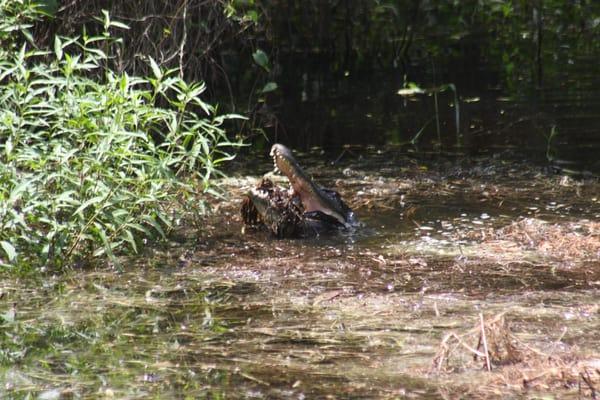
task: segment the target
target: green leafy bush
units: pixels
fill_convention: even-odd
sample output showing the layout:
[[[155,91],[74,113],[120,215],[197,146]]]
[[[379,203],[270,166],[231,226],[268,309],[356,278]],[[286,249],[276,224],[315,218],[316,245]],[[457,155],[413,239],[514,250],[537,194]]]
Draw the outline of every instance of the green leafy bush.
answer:
[[[221,163],[232,158],[231,148],[240,144],[229,141],[222,127],[225,120],[236,116],[217,114],[216,109],[200,99],[205,87],[202,83],[189,84],[176,76],[174,71],[165,71],[149,58],[154,77],[144,78],[113,72],[107,67],[110,56],[107,50],[116,47],[118,42],[107,33],[111,27],[126,28],[121,24],[111,21],[106,12],[103,20],[105,31],[101,36],[73,38],[56,37],[53,51],[31,50],[24,44],[8,58],[0,61],[0,265],[60,266],[79,259],[106,256],[115,261],[115,252],[137,252],[144,241],[163,237],[171,224],[175,200],[191,203],[194,189],[188,182],[200,182],[203,191],[211,191],[210,180],[217,173]]]
[[[0,42],[3,46],[0,50],[0,55],[4,56],[5,51],[13,49],[20,38],[24,38],[33,42],[29,29],[43,11],[42,5],[37,2],[33,2],[29,0],[0,0]]]

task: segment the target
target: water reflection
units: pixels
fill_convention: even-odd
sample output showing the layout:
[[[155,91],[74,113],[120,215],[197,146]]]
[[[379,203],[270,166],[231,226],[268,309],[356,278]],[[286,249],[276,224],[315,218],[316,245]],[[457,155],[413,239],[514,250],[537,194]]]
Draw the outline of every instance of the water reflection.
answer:
[[[407,144],[418,134],[417,148],[421,151],[440,150],[447,153],[458,151],[464,154],[494,154],[508,150],[532,161],[550,164],[561,170],[568,170],[575,174],[598,174],[600,170],[597,155],[600,151],[600,102],[596,94],[600,88],[599,49],[577,46],[575,39],[569,37],[562,43],[553,41],[544,57],[544,78],[541,87],[530,75],[529,59],[520,60],[522,69],[508,75],[497,63],[473,58],[473,53],[468,51],[446,54],[444,59],[435,61],[418,59],[408,72],[397,69],[376,69],[345,74],[318,62],[318,56],[311,60],[299,59],[293,54],[282,56],[282,70],[286,72],[278,78],[285,94],[275,111],[283,128],[271,133],[274,139],[297,149],[307,149],[316,146],[336,152],[345,144],[371,144],[380,146],[386,143]],[[427,89],[453,83],[459,97],[459,134],[457,139],[454,92],[448,91],[434,96],[430,93],[404,97],[395,94],[407,81],[417,83]],[[483,52],[491,51],[482,48],[489,38],[481,37],[479,42],[472,36],[473,45]],[[304,80],[310,89],[311,96],[301,96],[307,89],[297,83]]]

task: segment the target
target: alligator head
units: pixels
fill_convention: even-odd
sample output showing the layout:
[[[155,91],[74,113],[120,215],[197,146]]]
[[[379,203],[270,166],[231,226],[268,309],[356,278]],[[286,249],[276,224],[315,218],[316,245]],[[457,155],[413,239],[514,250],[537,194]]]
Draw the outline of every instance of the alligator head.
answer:
[[[292,188],[292,195],[299,197],[306,215],[317,215],[320,213],[324,214],[346,227],[353,214],[349,207],[342,201],[338,193],[334,191],[321,188],[310,179],[300,166],[288,148],[280,144],[273,144],[270,154],[273,158],[276,168],[288,178]]]
[[[287,177],[291,185],[291,190],[287,190],[275,185],[269,180],[265,178],[254,188],[247,193],[241,207],[241,215],[245,225],[258,228],[265,227],[276,236],[281,238],[290,237],[307,237],[351,227],[357,224],[352,211],[335,191],[320,187],[311,180],[299,165],[288,148],[280,144],[275,144],[270,151],[274,161],[275,167]]]

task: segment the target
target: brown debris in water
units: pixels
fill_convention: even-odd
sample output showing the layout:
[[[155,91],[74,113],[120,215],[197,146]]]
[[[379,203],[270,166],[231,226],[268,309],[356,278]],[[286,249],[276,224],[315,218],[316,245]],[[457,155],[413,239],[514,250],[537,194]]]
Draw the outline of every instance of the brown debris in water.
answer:
[[[255,190],[262,193],[268,199],[269,205],[269,210],[265,215],[261,215],[251,199],[248,195],[244,196],[240,211],[244,225],[257,228],[265,226],[277,237],[292,237],[300,234],[303,224],[303,210],[300,202],[295,201],[288,191],[276,185],[269,179],[263,178],[258,184]]]
[[[600,222],[586,220],[567,223],[550,223],[534,218],[524,218],[509,225],[494,231],[481,232],[473,231],[471,239],[484,239],[483,243],[491,243],[499,241],[512,242],[523,248],[534,250],[551,256],[557,259],[600,259]]]
[[[551,390],[555,388],[578,388],[580,395],[596,398],[600,386],[600,359],[580,359],[573,351],[560,353],[554,351],[548,354],[529,346],[517,338],[512,332],[505,318],[505,313],[501,313],[486,321],[482,315],[474,328],[461,336],[453,332],[445,336],[429,370],[430,374],[445,376],[468,371],[486,371],[491,374],[477,382],[477,386],[466,389],[473,392],[490,391],[506,387],[541,390]],[[483,393],[479,393],[484,398],[488,397]]]
[[[354,181],[353,187],[354,191],[343,197],[348,199],[350,207],[354,209],[367,209],[371,210],[388,209],[394,209],[404,206],[405,194],[412,190],[416,190],[416,182],[407,179],[391,178],[387,178],[367,175],[362,177],[360,181]],[[337,187],[343,189],[344,182]]]

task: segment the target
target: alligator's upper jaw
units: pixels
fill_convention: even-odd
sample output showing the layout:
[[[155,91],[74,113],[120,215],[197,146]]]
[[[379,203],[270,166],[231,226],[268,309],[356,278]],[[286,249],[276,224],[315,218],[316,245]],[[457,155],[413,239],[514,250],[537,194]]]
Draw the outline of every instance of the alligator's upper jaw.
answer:
[[[276,168],[288,178],[295,194],[299,196],[303,205],[305,212],[320,211],[333,217],[338,220],[341,224],[345,224],[346,220],[344,213],[340,206],[327,197],[322,192],[305,173],[299,165],[288,148],[280,144],[276,144],[272,146],[270,154],[273,158]]]

